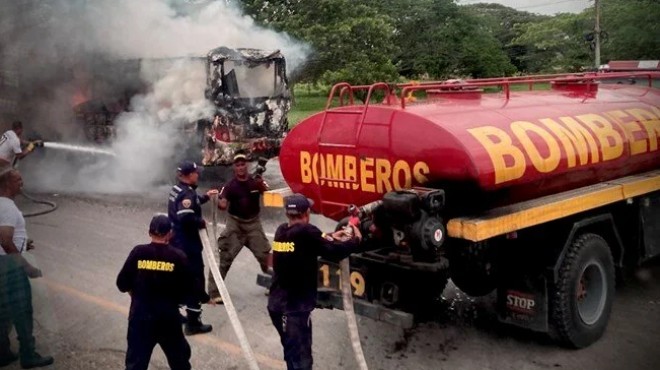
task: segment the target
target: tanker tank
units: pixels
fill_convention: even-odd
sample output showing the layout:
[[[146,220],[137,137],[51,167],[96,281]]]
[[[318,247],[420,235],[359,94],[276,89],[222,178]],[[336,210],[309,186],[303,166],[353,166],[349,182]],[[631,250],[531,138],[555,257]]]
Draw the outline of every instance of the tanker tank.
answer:
[[[629,85],[601,83],[601,77],[568,77],[563,78],[539,79],[535,83],[550,83],[551,90],[509,91],[515,81],[485,80],[456,84],[401,86],[403,101],[392,93],[390,85],[371,85],[370,92],[380,88],[387,92],[381,104],[346,105],[328,109],[301,122],[285,138],[280,155],[284,178],[294,192],[300,192],[316,201],[317,211],[337,220],[345,216],[348,204],[363,205],[380,199],[389,191],[423,187],[445,190],[444,215],[454,216],[514,203],[660,167],[660,91],[643,84]],[[366,87],[337,86],[342,99],[358,90]],[[424,89],[428,98],[411,103],[411,92]],[[502,94],[488,94],[481,90],[501,86]]]

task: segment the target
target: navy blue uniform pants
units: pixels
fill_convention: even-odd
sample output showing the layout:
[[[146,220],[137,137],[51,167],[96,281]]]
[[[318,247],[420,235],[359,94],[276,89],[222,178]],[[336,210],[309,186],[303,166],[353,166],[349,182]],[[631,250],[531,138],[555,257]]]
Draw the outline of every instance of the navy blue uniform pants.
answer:
[[[184,336],[178,316],[174,316],[174,319],[152,320],[144,320],[137,318],[133,318],[129,319],[128,333],[127,337],[128,345],[126,356],[126,370],[147,370],[153,350],[156,344],[160,345],[167,359],[169,365],[172,370],[190,370],[191,366],[190,362],[191,350],[189,345]]]
[[[192,247],[180,241],[172,244],[173,246],[181,250],[186,254],[191,272],[192,272],[194,280],[193,285],[192,292],[186,300],[186,309],[201,313],[201,303],[206,303],[210,298],[206,292],[205,285],[204,265],[201,247]]]
[[[311,370],[313,365],[312,350],[312,333],[311,312],[307,312],[289,313],[285,314],[277,312],[269,311],[272,322],[280,336],[284,354],[284,359],[287,365],[287,370]]]
[[[204,266],[202,254],[202,250],[194,252],[187,252],[187,255],[191,271],[194,277],[194,283],[193,291],[197,294],[191,294],[186,303],[187,308],[193,310],[201,311],[201,302],[206,303],[208,300],[208,296],[205,290],[205,283]]]

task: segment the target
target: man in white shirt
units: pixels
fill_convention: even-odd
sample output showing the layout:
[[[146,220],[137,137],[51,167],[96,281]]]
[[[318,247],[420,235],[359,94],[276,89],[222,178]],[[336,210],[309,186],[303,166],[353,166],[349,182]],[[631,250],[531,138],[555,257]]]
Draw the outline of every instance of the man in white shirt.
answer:
[[[21,121],[14,121],[12,124],[12,128],[4,133],[0,138],[0,167],[4,167],[8,165],[12,166],[15,159],[21,159],[33,151],[35,147],[35,143],[31,143],[20,139],[23,132],[23,126]],[[26,148],[22,150],[21,145],[26,143]]]
[[[39,355],[35,350],[35,340],[33,335],[32,296],[29,278],[41,277],[41,271],[28,263],[21,254],[27,249],[27,235],[23,215],[14,203],[15,196],[19,194],[23,184],[21,174],[16,170],[6,166],[0,168],[0,368],[17,360],[19,356],[11,352],[9,334],[12,324],[15,328],[20,346],[20,362],[22,368],[30,368],[46,366],[54,362],[52,357]]]

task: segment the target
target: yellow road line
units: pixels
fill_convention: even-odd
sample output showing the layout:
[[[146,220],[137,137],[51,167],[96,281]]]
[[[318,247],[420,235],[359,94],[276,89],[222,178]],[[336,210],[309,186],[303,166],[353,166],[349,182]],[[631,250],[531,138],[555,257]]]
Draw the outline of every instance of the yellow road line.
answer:
[[[102,307],[107,310],[117,312],[127,316],[129,311],[127,307],[102,298],[85,293],[74,288],[48,279],[40,279],[43,283],[53,290],[92,304]],[[191,341],[213,347],[237,357],[242,357],[242,352],[240,346],[230,343],[209,335],[187,337]],[[255,354],[259,363],[270,368],[277,369],[283,369],[286,365],[283,361],[261,354]]]

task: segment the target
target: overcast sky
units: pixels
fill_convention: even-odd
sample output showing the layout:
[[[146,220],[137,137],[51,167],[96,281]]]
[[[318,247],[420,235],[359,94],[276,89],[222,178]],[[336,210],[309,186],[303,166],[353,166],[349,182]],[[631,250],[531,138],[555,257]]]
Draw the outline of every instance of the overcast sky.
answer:
[[[458,4],[489,3],[497,3],[517,9],[535,13],[548,14],[553,14],[561,12],[579,12],[592,5],[594,0],[459,0]]]

